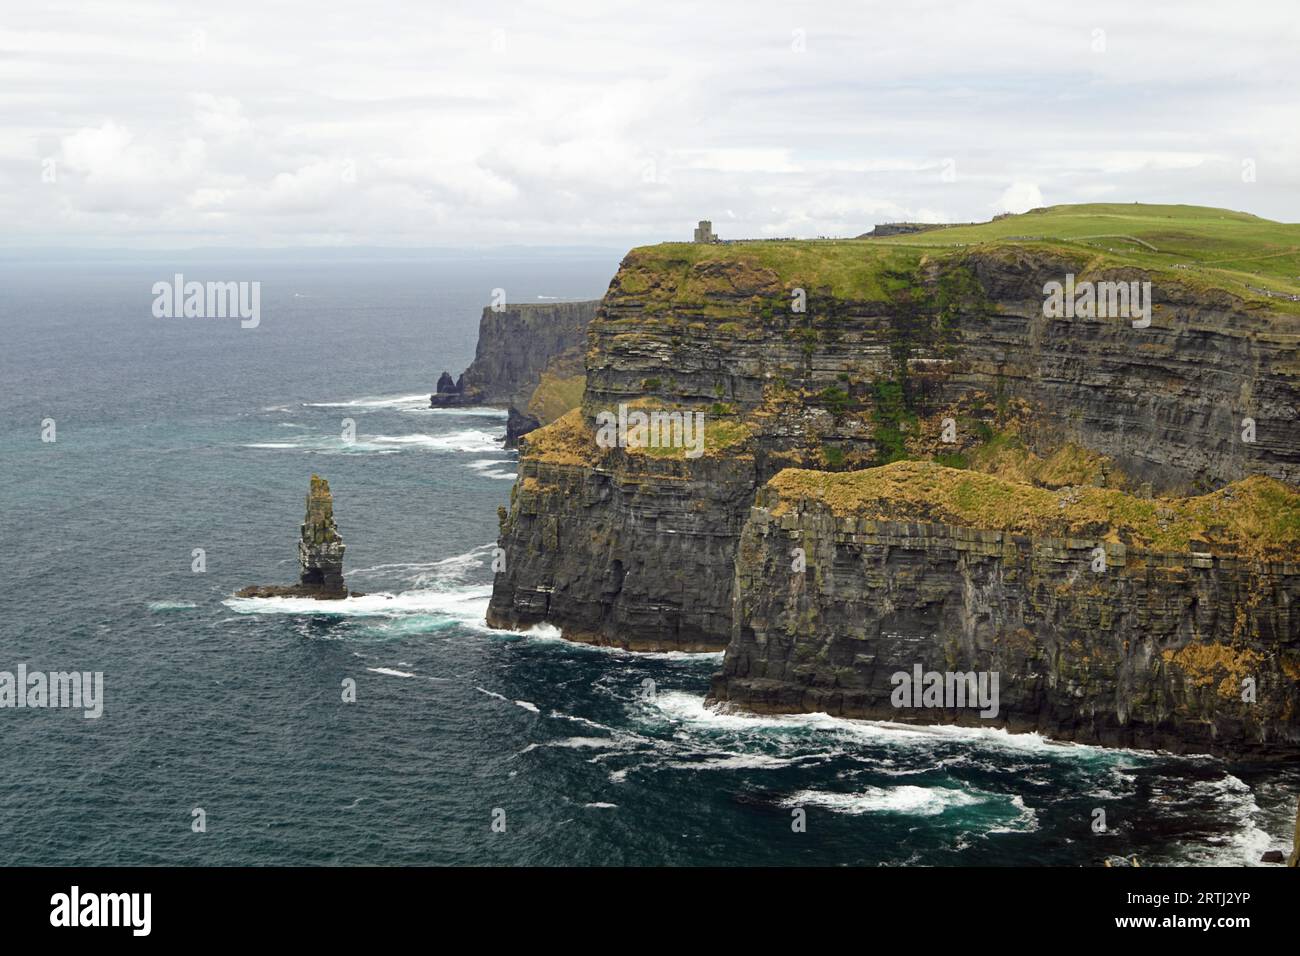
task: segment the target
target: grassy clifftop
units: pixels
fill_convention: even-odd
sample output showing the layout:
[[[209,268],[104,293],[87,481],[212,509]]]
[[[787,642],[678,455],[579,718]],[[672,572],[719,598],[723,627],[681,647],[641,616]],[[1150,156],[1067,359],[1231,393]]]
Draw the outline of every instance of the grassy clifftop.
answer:
[[[824,290],[838,298],[865,300],[887,299],[895,276],[924,262],[977,251],[993,254],[1000,250],[1031,248],[1066,256],[1080,263],[1079,273],[1115,268],[1141,269],[1186,285],[1222,289],[1247,300],[1265,302],[1279,311],[1300,313],[1300,304],[1283,297],[1300,294],[1300,224],[1285,224],[1234,211],[1186,205],[1134,204],[1058,205],[977,225],[945,227],[914,234],[868,239],[754,241],[725,244],[665,243],[631,250],[620,275],[622,293],[691,302],[717,293],[776,296],[793,287]]]
[[[1169,552],[1209,551],[1294,560],[1300,551],[1300,491],[1265,476],[1253,476],[1209,494],[1192,498],[1142,499],[1111,488],[1079,487],[1051,490],[928,462],[902,461],[876,468],[839,474],[786,468],[767,484],[779,497],[773,511],[781,514],[801,499],[823,502],[838,516],[887,520],[926,521],[1030,535],[1102,539]]]

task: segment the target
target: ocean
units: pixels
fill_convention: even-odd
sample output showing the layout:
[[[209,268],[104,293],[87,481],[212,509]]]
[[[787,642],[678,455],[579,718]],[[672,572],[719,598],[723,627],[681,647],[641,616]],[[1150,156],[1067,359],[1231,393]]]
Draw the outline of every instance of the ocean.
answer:
[[[0,709],[0,845],[6,865],[532,864],[537,865],[1089,865],[1136,856],[1143,864],[1255,864],[1265,849],[1290,849],[1298,771],[1068,744],[992,730],[908,727],[819,716],[759,717],[708,710],[703,696],[722,655],[638,654],[567,643],[550,626],[512,634],[484,627],[499,506],[508,504],[516,456],[502,448],[504,410],[429,410],[427,397],[443,368],[457,375],[473,357],[479,312],[497,287],[512,301],[599,297],[617,267],[617,253],[520,254],[394,257],[205,255],[0,262],[0,670],[103,671],[103,717],[62,709]],[[330,480],[350,587],[367,595],[342,602],[232,598],[243,585],[293,583],[304,497],[313,472]],[[151,286],[181,271],[190,279],[261,281],[261,324],[244,330],[236,319],[154,318]],[[41,441],[44,421],[53,420],[55,441]]]

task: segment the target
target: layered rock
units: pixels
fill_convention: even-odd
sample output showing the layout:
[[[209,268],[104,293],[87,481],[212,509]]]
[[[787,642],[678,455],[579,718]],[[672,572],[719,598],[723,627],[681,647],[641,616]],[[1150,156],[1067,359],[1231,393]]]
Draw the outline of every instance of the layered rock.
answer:
[[[739,550],[756,535],[755,495],[784,469],[875,470],[901,458],[922,457],[1079,494],[1116,490],[1114,522],[1172,507],[1162,496],[1190,496],[1261,474],[1293,484],[1300,480],[1300,321],[1296,310],[1227,276],[1224,288],[1146,253],[1124,257],[1039,241],[946,246],[948,231],[899,240],[712,245],[664,244],[628,254],[590,326],[582,407],[523,439],[518,482],[500,528],[507,566],[496,578],[487,620],[498,627],[556,624],[567,637],[640,649],[727,650],[715,697],[756,707],[869,713],[874,650],[846,657],[852,638],[772,631],[763,657],[756,648],[763,614],[792,613],[761,603],[759,591],[772,585]],[[1240,549],[1130,539],[1112,575],[1071,594],[1082,541],[1109,539],[1109,527],[1082,534],[882,513],[861,517],[886,523],[856,544],[877,577],[840,581],[836,593],[899,639],[878,651],[888,657],[922,645],[948,652],[950,634],[964,635],[963,657],[1038,676],[1013,690],[1007,726],[1042,729],[1072,739],[1270,752],[1295,746],[1283,688],[1297,629],[1293,560]],[[620,407],[703,412],[710,424],[704,456],[599,445],[594,418]],[[1047,317],[1043,286],[1069,274],[1081,281],[1152,281],[1151,323],[1139,328],[1128,318]],[[1244,659],[1269,688],[1265,708],[1246,712],[1206,691],[1236,674]],[[823,555],[820,568],[838,568],[850,558]],[[1033,647],[1001,649],[1030,632]],[[915,604],[882,618],[894,599]],[[836,702],[836,687],[860,696]],[[920,532],[888,523],[926,524]]]
[[[475,405],[498,405],[508,407],[507,446],[513,447],[522,435],[552,421],[576,405],[582,390],[587,328],[599,304],[599,300],[509,305],[497,310],[490,307],[483,309],[474,361],[454,383],[445,371],[431,399],[432,407],[455,407]]]
[[[343,577],[343,562],[345,547],[334,520],[332,497],[327,480],[312,474],[306,501],[306,514],[300,529],[298,548],[300,579],[298,584],[287,586],[250,586],[236,593],[240,597],[306,597],[320,599],[342,599],[349,596]],[[359,592],[351,592],[352,596],[359,596]]]
[[[1121,492],[1097,489],[1039,490],[929,463],[902,462],[854,475],[783,471],[760,492],[741,536],[737,560],[732,638],[710,697],[760,711],[811,711],[891,721],[996,726],[1093,744],[1263,756],[1295,753],[1300,747],[1300,528],[1300,494],[1266,478],[1253,478],[1203,498],[1140,503]],[[997,674],[1000,700],[996,715],[968,706],[931,709],[897,705],[895,675],[921,673]]]
[[[562,483],[544,452],[522,454],[515,502],[500,542],[511,559],[495,585],[489,620],[508,627],[545,619],[563,629],[630,646],[723,648],[730,640],[731,560],[756,490],[783,467],[861,468],[905,455],[908,433],[973,404],[1022,402],[1033,414],[1017,440],[1045,455],[1072,444],[1091,451],[1114,482],[1163,491],[1208,489],[1256,472],[1294,481],[1300,473],[1300,430],[1293,425],[1300,398],[1296,319],[1219,292],[1193,291],[1172,278],[1157,282],[1152,327],[1138,330],[1127,320],[1044,318],[1042,285],[1072,270],[1087,276],[1086,265],[1052,251],[998,248],[935,261],[864,242],[824,244],[824,255],[882,256],[878,277],[841,290],[838,276],[792,254],[780,270],[744,248],[668,245],[635,251],[625,258],[590,329],[584,414],[588,460],[562,466]],[[733,422],[750,436],[718,458],[674,461],[670,474],[645,469],[639,459],[594,448],[594,414],[638,401],[650,407],[702,409],[713,423]],[[1255,443],[1240,441],[1244,417],[1255,420]],[[573,493],[540,497],[530,489],[561,485]],[[807,312],[792,312],[794,292],[806,294]],[[962,429],[990,429],[988,421],[962,420]],[[559,551],[538,551],[539,541],[561,540]],[[785,274],[807,269],[803,286]],[[802,255],[814,244],[790,244]]]

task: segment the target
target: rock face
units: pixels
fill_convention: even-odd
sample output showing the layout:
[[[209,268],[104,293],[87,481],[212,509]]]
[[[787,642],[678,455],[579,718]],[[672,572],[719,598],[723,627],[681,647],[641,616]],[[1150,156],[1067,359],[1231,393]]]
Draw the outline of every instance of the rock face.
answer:
[[[307,597],[321,599],[342,599],[350,596],[343,578],[343,561],[345,546],[334,522],[332,497],[327,480],[312,474],[306,502],[306,514],[301,527],[298,549],[300,568],[300,582],[295,586],[251,586],[236,593],[241,597]],[[353,596],[359,596],[359,592],[351,592]]]
[[[452,407],[472,405],[504,405],[511,410],[507,433],[507,447],[515,447],[519,437],[573,408],[581,394],[587,328],[594,316],[600,300],[510,305],[497,312],[491,307],[483,309],[474,361],[455,384],[445,371],[430,402],[433,407]]]
[[[732,638],[710,696],[758,711],[811,711],[891,721],[996,726],[1092,744],[1267,757],[1300,750],[1300,567],[1289,553],[1249,554],[1249,539],[1202,541],[1190,549],[1137,547],[1086,535],[1113,531],[1130,539],[1135,529],[1076,519],[1070,491],[1043,492],[1042,530],[979,528],[935,503],[928,521],[905,490],[929,481],[966,482],[956,493],[993,500],[999,489],[996,480],[921,463],[899,463],[880,471],[896,473],[893,487],[846,505],[840,493],[852,489],[851,476],[824,476],[810,495],[786,472],[762,490],[742,533],[737,560]],[[921,672],[998,674],[998,713],[984,716],[973,706],[934,709],[896,706],[894,674]],[[1255,479],[1207,499],[1193,499],[1188,508],[1247,525],[1270,510],[1277,485]],[[1093,489],[1107,512],[1120,512],[1127,496]],[[1166,521],[1173,527],[1184,519],[1179,506],[1172,504]]]
[[[833,702],[834,687],[874,693],[871,657],[967,633],[963,660],[993,660],[993,644],[1028,629],[1039,643],[1004,659],[1019,675],[1053,667],[1004,712],[1008,723],[1101,742],[1187,740],[1245,749],[1268,751],[1295,745],[1281,718],[1220,707],[1184,668],[1234,654],[1263,655],[1259,680],[1275,680],[1296,639],[1294,567],[1232,551],[1136,546],[1103,598],[1052,595],[1079,582],[1077,540],[1110,540],[1110,531],[1008,535],[1001,526],[925,520],[931,531],[878,530],[879,538],[857,543],[878,576],[842,580],[834,593],[904,643],[847,654],[847,638],[761,629],[763,614],[792,614],[750,590],[776,586],[740,550],[760,541],[755,495],[786,467],[844,473],[918,455],[997,473],[1009,448],[1043,485],[1127,487],[1130,509],[1163,507],[1152,495],[1195,495],[1256,475],[1300,482],[1299,318],[1284,306],[1195,283],[1184,273],[1118,267],[1104,256],[1030,245],[971,246],[944,253],[876,240],[843,243],[665,244],[629,252],[590,325],[582,408],[524,437],[516,487],[500,528],[507,569],[496,576],[487,622],[512,629],[549,621],[573,639],[644,649],[727,650],[715,697],[771,710],[866,706]],[[706,452],[697,458],[598,445],[594,416],[621,406],[701,411],[708,418]],[[1045,317],[1044,285],[1070,273],[1093,281],[1152,280],[1151,325],[1138,329],[1126,318]],[[1002,534],[987,554],[958,544],[985,532]],[[1108,685],[1093,673],[1101,663],[1128,669]],[[945,417],[956,424],[956,444],[941,445],[938,432]],[[825,553],[822,569],[852,559]],[[1232,632],[1241,614],[1253,632]],[[860,518],[901,520],[886,511]]]
[[[774,271],[734,260],[667,262],[637,250],[625,259],[590,330],[585,398],[588,459],[562,463],[524,451],[513,509],[500,542],[512,559],[496,581],[488,618],[501,626],[526,626],[541,620],[631,646],[723,648],[730,639],[732,560],[756,490],[784,466],[847,468],[883,463],[900,444],[899,396],[910,392],[916,423],[982,394],[1023,400],[1035,413],[1022,439],[1044,452],[1072,441],[1109,459],[1115,472],[1162,490],[1206,490],[1255,472],[1293,481],[1300,477],[1300,430],[1293,425],[1300,398],[1293,316],[1274,316],[1221,294],[1195,294],[1172,283],[1158,286],[1155,319],[1139,340],[1129,322],[1043,318],[1042,286],[1077,265],[1039,254],[969,255],[940,269],[920,270],[907,293],[870,300],[811,296],[806,315],[790,312],[790,291]],[[663,463],[594,447],[594,412],[635,401],[704,410],[710,420],[748,430],[748,438],[720,455]],[[1258,425],[1255,444],[1240,442],[1241,420],[1249,411]]]

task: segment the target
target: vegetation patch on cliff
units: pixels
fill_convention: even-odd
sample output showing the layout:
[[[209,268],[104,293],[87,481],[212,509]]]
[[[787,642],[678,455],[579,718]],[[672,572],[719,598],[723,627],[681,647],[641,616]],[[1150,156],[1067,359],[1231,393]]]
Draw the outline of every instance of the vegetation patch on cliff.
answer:
[[[889,274],[915,270],[923,254],[913,249],[884,247],[865,240],[777,240],[727,244],[666,243],[636,248],[625,257],[612,293],[650,299],[669,298],[684,302],[702,302],[714,296],[780,298],[782,308],[788,308],[793,288],[803,288],[807,296],[822,295],[840,300],[883,301],[890,297]]]
[[[905,461],[861,471],[837,473],[787,469],[776,475],[766,486],[779,497],[772,510],[781,514],[802,501],[821,501],[838,516],[891,520],[926,521],[1030,535],[1103,539],[1164,552],[1209,551],[1292,560],[1300,546],[1300,491],[1265,476],[1253,476],[1208,495],[1182,499],[1140,499],[1114,489],[1079,487],[1052,490],[928,462]]]
[[[521,440],[522,453],[527,457],[550,464],[571,465],[582,465],[591,463],[594,459],[595,441],[580,408],[574,408],[550,424],[528,433]]]
[[[582,400],[586,380],[584,374],[562,375],[549,370],[543,372],[539,383],[529,401],[528,412],[544,425],[555,421],[571,410],[578,408]]]

